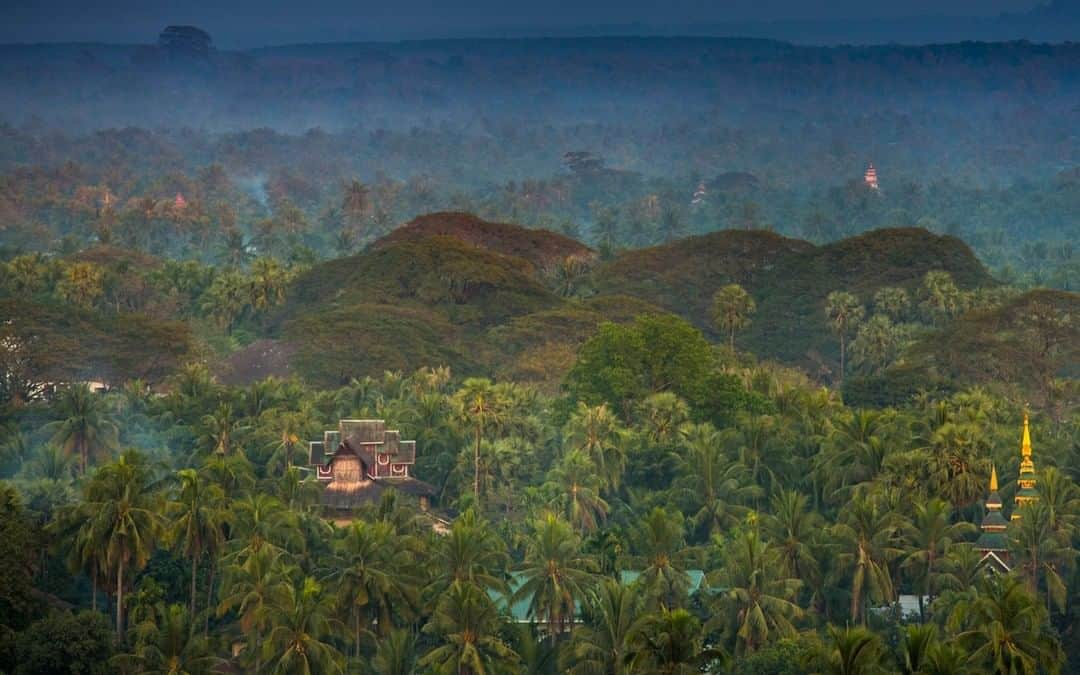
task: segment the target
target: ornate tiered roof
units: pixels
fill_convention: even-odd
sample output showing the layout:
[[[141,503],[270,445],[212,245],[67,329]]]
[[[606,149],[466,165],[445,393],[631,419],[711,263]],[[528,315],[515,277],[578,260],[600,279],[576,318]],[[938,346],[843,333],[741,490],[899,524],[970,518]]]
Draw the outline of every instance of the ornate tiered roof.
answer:
[[[386,489],[392,489],[421,498],[432,496],[436,492],[432,486],[411,476],[411,471],[416,459],[416,442],[412,440],[401,440],[399,431],[386,429],[385,420],[346,420],[339,421],[338,429],[324,431],[323,440],[309,443],[309,462],[315,469],[318,480],[326,484],[322,498],[323,506],[338,510],[350,510],[362,503],[377,500]]]

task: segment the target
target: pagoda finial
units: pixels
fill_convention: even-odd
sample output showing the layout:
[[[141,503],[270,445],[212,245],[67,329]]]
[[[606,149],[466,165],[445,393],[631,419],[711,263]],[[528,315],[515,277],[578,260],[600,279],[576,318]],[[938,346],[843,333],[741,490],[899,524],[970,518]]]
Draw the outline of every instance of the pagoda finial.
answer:
[[[990,481],[990,492],[998,492],[998,478],[996,472],[996,467],[992,464],[992,471]]]
[[[1030,457],[1032,453],[1032,448],[1029,427],[1029,418],[1027,410],[1025,409],[1023,421],[1023,429],[1021,450],[1023,458]]]

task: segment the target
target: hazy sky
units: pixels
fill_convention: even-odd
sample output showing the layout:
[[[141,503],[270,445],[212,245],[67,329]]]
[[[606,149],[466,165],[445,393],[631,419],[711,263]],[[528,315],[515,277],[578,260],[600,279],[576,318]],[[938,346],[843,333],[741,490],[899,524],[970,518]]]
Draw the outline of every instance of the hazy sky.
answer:
[[[0,26],[0,42],[74,41],[151,42],[165,24],[196,24],[211,33],[219,46],[231,47],[288,42],[319,42],[350,39],[396,39],[406,37],[458,36],[506,28],[642,23],[652,25],[685,25],[731,21],[823,18],[871,18],[918,15],[990,15],[1005,11],[1023,11],[1041,3],[1037,0],[904,0],[898,3],[867,0],[569,0],[517,2],[510,0],[296,0],[185,0],[3,0]]]

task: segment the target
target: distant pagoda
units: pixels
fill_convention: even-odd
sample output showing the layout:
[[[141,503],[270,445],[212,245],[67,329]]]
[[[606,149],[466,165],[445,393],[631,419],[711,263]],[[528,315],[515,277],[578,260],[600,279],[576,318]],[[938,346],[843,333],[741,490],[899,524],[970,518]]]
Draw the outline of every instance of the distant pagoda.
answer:
[[[701,181],[694,193],[691,202],[691,207],[697,207],[702,205],[705,201],[707,197],[707,192],[705,182]]]
[[[998,493],[998,480],[996,472],[996,467],[992,467],[990,483],[990,491],[985,503],[987,512],[980,526],[982,532],[975,545],[976,549],[983,553],[979,564],[985,564],[998,571],[1003,572],[1009,572],[1009,557],[1006,531],[1009,523],[1002,514],[1003,503]]]
[[[880,190],[877,173],[874,165],[870,163],[864,174],[864,184],[869,188],[875,191],[879,191]]]
[[[1010,520],[1018,520],[1021,516],[1020,511],[1022,507],[1038,502],[1039,496],[1036,490],[1035,466],[1032,459],[1032,446],[1030,437],[1028,413],[1025,411],[1023,423],[1023,429],[1021,445],[1022,458],[1017,482],[1018,488],[1015,498],[1015,507]]]

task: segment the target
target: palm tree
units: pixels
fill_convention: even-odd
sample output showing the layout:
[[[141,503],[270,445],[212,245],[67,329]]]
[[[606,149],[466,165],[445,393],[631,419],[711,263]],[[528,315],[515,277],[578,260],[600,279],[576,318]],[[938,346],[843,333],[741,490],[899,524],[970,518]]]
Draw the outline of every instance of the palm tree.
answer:
[[[270,608],[285,603],[290,589],[283,560],[284,552],[267,549],[262,549],[248,557],[241,563],[234,562],[225,569],[222,598],[217,611],[219,617],[235,610],[239,618],[240,629],[247,638],[247,652],[254,660],[254,672],[261,672],[261,647],[266,628],[270,625]]]
[[[625,440],[625,431],[617,418],[606,404],[595,406],[589,406],[584,402],[579,402],[577,408],[571,416],[564,430],[564,442],[571,448],[581,450],[594,461],[608,488],[618,488],[626,463]]]
[[[501,400],[498,389],[489,380],[482,378],[468,378],[455,396],[459,417],[466,423],[472,427],[475,433],[473,494],[478,507],[480,503],[480,451],[484,433],[489,425],[498,424],[503,418],[505,401]]]
[[[922,675],[931,661],[935,648],[940,644],[937,639],[937,626],[933,624],[920,624],[904,627],[902,634],[901,653],[902,658],[900,663],[902,675]]]
[[[557,491],[557,500],[560,510],[577,529],[584,533],[595,530],[608,514],[608,504],[600,495],[600,479],[595,470],[595,466],[583,452],[575,449],[563,456],[547,475],[548,484]]]
[[[832,675],[874,675],[886,673],[882,665],[884,650],[880,639],[877,635],[863,627],[847,627],[843,629],[830,625],[828,628],[830,643],[824,655],[824,667],[822,672]]]
[[[846,338],[857,326],[861,320],[865,311],[857,297],[850,293],[842,291],[833,291],[826,298],[825,312],[830,326],[840,339],[840,375],[839,380],[842,385],[845,372],[846,354]]]
[[[639,539],[643,548],[642,562],[644,566],[641,578],[648,598],[662,608],[669,609],[676,607],[686,598],[690,585],[689,575],[677,566],[685,550],[685,545],[682,516],[679,512],[669,513],[660,507],[655,507],[643,521]]]
[[[191,560],[191,581],[189,611],[193,618],[196,613],[196,597],[198,562],[206,554],[213,556],[223,547],[225,539],[223,529],[225,514],[223,510],[224,493],[219,486],[207,482],[195,469],[183,469],[178,474],[180,485],[179,498],[168,505],[173,518],[171,523],[172,535],[182,554]]]
[[[932,602],[936,594],[939,562],[954,541],[959,541],[966,535],[976,531],[975,525],[964,521],[952,522],[952,510],[948,503],[938,498],[934,498],[927,502],[919,502],[914,505],[914,516],[911,521],[905,524],[906,536],[910,548],[903,565],[913,571],[917,578],[923,580],[922,591],[919,596],[920,620],[924,620],[923,594]]]
[[[815,469],[821,476],[822,484],[836,491],[849,486],[867,484],[874,480],[885,468],[885,461],[896,444],[890,442],[889,435],[894,425],[890,413],[860,409],[834,419],[832,430],[827,440],[826,451],[818,455]]]
[[[756,311],[756,305],[752,297],[738,284],[729,284],[722,287],[714,294],[712,302],[712,318],[715,325],[729,336],[729,348],[734,352],[734,341],[736,332],[745,329],[750,323],[750,317]]]
[[[51,442],[58,445],[68,452],[77,453],[80,463],[80,473],[85,475],[90,456],[107,451],[114,451],[118,446],[118,429],[109,412],[108,405],[105,398],[91,391],[87,384],[80,383],[72,385],[62,390],[54,406],[59,419],[46,425],[45,429],[52,433]]]
[[[267,472],[281,471],[283,466],[285,470],[291,469],[307,425],[307,415],[302,412],[285,412],[275,411],[273,415],[273,425],[277,431],[277,440],[273,447],[273,452],[267,463]]]
[[[329,613],[329,603],[322,601],[322,588],[312,577],[307,577],[299,590],[290,584],[285,586],[285,593],[279,604],[271,605],[269,609],[271,630],[265,642],[261,645],[263,656],[274,673],[311,675],[315,673],[326,674],[344,672],[342,655],[331,643],[324,641],[334,633],[335,624]]]
[[[628,656],[634,672],[644,672],[665,675],[695,675],[701,672],[703,664],[710,655],[702,650],[701,625],[697,618],[684,609],[663,610],[658,614],[646,615],[636,628],[630,640],[631,648]]]
[[[215,672],[223,662],[212,654],[205,638],[199,635],[195,629],[192,617],[180,603],[157,609],[158,621],[148,620],[135,626],[135,646],[132,653],[119,655],[113,661],[122,668],[122,672],[132,672],[141,675],[201,675]]]
[[[643,608],[639,595],[635,590],[612,579],[605,579],[596,590],[589,602],[584,603],[582,610],[585,625],[575,632],[567,649],[562,653],[561,669],[572,675],[622,675],[628,671],[627,656],[630,649],[629,639],[637,631]]]
[[[820,513],[808,509],[808,500],[806,496],[794,490],[784,490],[775,494],[771,500],[771,513],[763,517],[762,526],[769,538],[777,548],[779,560],[784,575],[807,584],[818,579],[820,572],[820,566],[811,546],[812,539],[822,528]]]
[[[1063,576],[1064,568],[1076,558],[1076,551],[1071,548],[1069,534],[1053,530],[1053,514],[1050,507],[1039,500],[1019,509],[1020,517],[1008,530],[1010,548],[1016,557],[1016,568],[1023,573],[1027,580],[1030,593],[1038,593],[1041,579],[1046,584],[1047,604],[1053,602],[1064,612],[1067,595],[1067,589]]]
[[[213,414],[204,415],[201,419],[202,431],[200,435],[200,445],[219,455],[229,455],[233,446],[233,435],[240,427],[234,413],[233,407],[227,403],[221,403]]]
[[[257,313],[277,305],[285,300],[285,290],[288,279],[288,273],[275,258],[261,257],[252,262],[249,281],[249,289],[252,306]]]
[[[695,528],[704,528],[710,536],[737,525],[749,510],[743,504],[761,495],[761,488],[749,481],[749,470],[741,463],[729,460],[724,453],[720,434],[710,423],[688,425],[680,431],[688,454],[679,458],[681,477],[677,484],[696,510],[691,518]]]
[[[852,573],[850,610],[852,619],[866,621],[865,605],[868,600],[878,602],[892,601],[894,594],[889,563],[901,554],[897,539],[901,525],[898,514],[880,506],[876,501],[856,496],[841,512],[841,521],[834,528],[834,533],[842,548],[837,557],[840,567]]]
[[[983,672],[991,672],[997,675],[1034,675],[1039,672],[1059,672],[1065,658],[1062,648],[1050,625],[1046,610],[1033,594],[1027,592],[1021,581],[1010,576],[996,577],[985,577],[981,591],[966,605],[958,608],[962,623],[968,627],[957,636],[958,641],[969,648],[972,662],[979,665]]]
[[[257,553],[265,548],[274,551],[288,550],[292,551],[300,549],[303,545],[296,521],[296,514],[285,508],[281,501],[270,495],[258,493],[247,495],[244,499],[233,502],[233,524],[231,544],[233,551],[230,555],[241,560]]]
[[[483,675],[490,672],[510,671],[520,660],[519,655],[498,636],[503,622],[494,603],[484,590],[470,582],[454,581],[442,596],[423,631],[439,639],[440,645],[428,652],[419,662],[422,667],[433,667],[436,671],[461,675]]]
[[[531,617],[544,620],[548,634],[553,645],[558,635],[566,631],[576,618],[577,605],[584,597],[592,579],[589,559],[581,555],[580,549],[581,543],[568,524],[551,514],[534,524],[534,534],[529,538],[521,571],[522,584],[513,594],[512,602],[529,600],[528,612]]]
[[[491,526],[470,509],[454,521],[449,532],[436,543],[431,568],[434,572],[430,590],[435,597],[439,597],[455,582],[468,582],[486,589],[505,589],[505,583],[501,577],[501,572],[508,563],[507,546]]]
[[[203,294],[201,308],[204,314],[210,316],[218,326],[225,329],[227,335],[231,335],[235,325],[250,305],[251,299],[251,294],[249,290],[249,283],[245,276],[235,270],[226,270],[216,274],[211,284]]]
[[[349,614],[353,628],[355,657],[360,658],[362,633],[369,632],[373,622],[377,622],[379,632],[385,636],[394,627],[394,613],[409,619],[419,609],[418,583],[413,570],[414,564],[409,537],[398,533],[391,523],[383,521],[373,523],[355,521],[346,529],[344,537],[336,544],[337,554],[329,579],[337,590],[337,606]]]
[[[150,467],[143,456],[135,450],[128,450],[115,461],[98,469],[87,486],[85,499],[93,524],[90,531],[98,549],[104,553],[104,563],[115,575],[116,601],[116,632],[122,641],[124,634],[124,604],[125,572],[140,570],[147,562],[162,528],[159,491]]]
[[[412,631],[401,629],[394,629],[383,639],[379,641],[375,656],[371,659],[370,671],[376,675],[414,675],[417,671],[416,637]]]
[[[761,540],[755,527],[737,536],[726,551],[725,562],[716,575],[716,587],[728,589],[719,597],[717,612],[713,615],[722,623],[733,617],[735,622],[736,654],[752,653],[773,638],[794,636],[797,631],[792,621],[802,615],[802,609],[793,601],[801,584],[798,579],[784,576],[780,569],[778,552]]]

